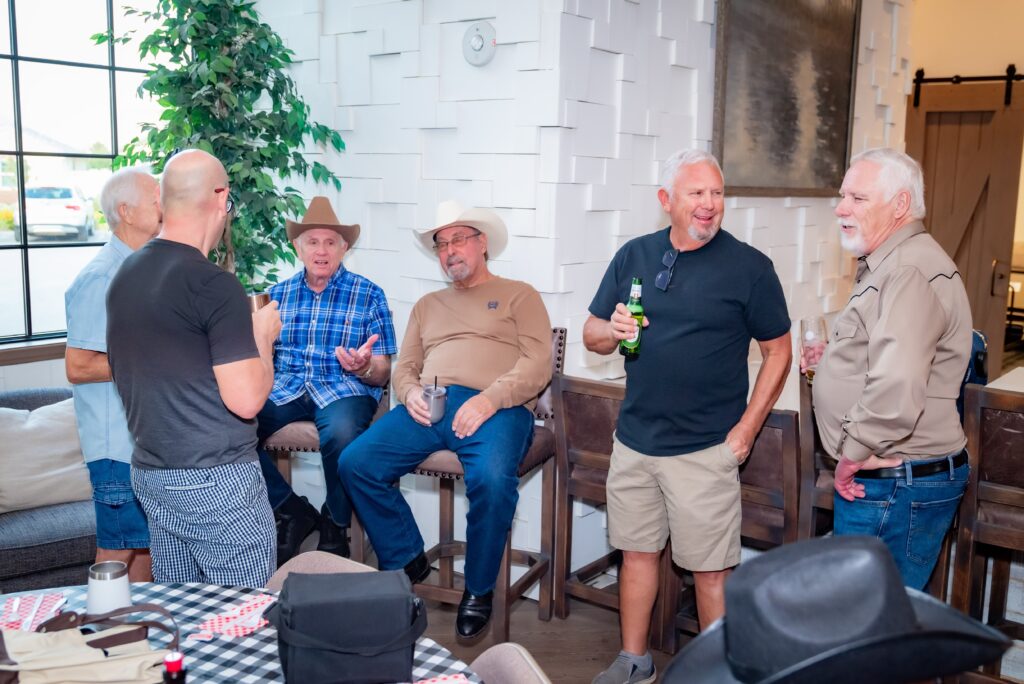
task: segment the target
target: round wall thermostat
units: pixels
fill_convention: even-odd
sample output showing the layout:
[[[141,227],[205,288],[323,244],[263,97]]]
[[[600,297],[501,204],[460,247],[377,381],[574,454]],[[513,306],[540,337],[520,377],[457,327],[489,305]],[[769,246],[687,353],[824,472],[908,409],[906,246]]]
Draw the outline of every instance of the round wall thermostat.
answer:
[[[463,36],[463,51],[466,61],[475,66],[483,66],[493,59],[496,48],[495,30],[489,22],[481,21],[470,25]]]

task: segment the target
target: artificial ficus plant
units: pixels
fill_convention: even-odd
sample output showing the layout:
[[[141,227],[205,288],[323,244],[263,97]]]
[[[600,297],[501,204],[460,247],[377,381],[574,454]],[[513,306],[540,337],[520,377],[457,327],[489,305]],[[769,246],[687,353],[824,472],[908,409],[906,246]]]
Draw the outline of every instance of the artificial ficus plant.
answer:
[[[309,143],[341,152],[346,147],[338,131],[310,119],[310,109],[299,95],[287,70],[294,54],[268,24],[261,21],[253,2],[240,0],[157,0],[148,11],[126,7],[124,13],[141,15],[151,32],[138,41],[139,53],[150,69],[138,90],[141,97],[147,93],[163,108],[159,121],[142,125],[142,134],[126,144],[114,167],[150,163],[157,174],[175,149],[200,148],[212,154],[224,163],[238,209],[231,227],[231,251],[219,246],[213,258],[233,269],[247,290],[260,291],[278,280],[276,264],[296,262],[285,233],[285,217],[302,214],[306,205],[298,190],[285,184],[289,179],[313,177],[314,182],[342,187],[336,175],[319,161],[308,162],[303,153]],[[138,40],[137,36],[101,33],[92,37],[97,42],[116,41],[126,43]]]

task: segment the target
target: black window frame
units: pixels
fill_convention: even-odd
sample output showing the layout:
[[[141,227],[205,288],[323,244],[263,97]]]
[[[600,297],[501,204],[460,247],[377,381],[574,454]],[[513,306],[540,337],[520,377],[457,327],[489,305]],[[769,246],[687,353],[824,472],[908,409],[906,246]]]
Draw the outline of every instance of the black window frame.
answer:
[[[25,183],[25,157],[55,157],[75,159],[106,160],[112,163],[121,150],[122,142],[119,138],[117,102],[116,73],[148,74],[148,69],[117,66],[114,41],[106,41],[108,64],[20,56],[18,52],[16,6],[16,0],[0,0],[8,6],[9,22],[10,52],[0,52],[0,68],[11,69],[15,144],[15,150],[0,149],[0,157],[14,157],[15,165],[19,219],[21,226],[21,241],[10,245],[0,245],[0,252],[17,250],[21,252],[24,333],[17,335],[0,335],[0,344],[25,342],[66,337],[66,330],[35,333],[32,326],[30,250],[81,248],[101,246],[99,242],[66,242],[29,244],[27,233]],[[22,62],[95,69],[107,72],[110,98],[111,136],[112,152],[108,154],[41,152],[24,152],[21,105],[20,66]],[[106,29],[109,35],[113,35],[115,0],[106,0]],[[14,308],[13,303],[3,308],[9,310]]]

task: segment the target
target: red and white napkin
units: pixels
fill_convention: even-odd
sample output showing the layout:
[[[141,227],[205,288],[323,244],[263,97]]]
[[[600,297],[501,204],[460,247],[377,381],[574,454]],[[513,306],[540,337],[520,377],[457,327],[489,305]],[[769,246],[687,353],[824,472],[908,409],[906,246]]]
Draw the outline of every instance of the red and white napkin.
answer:
[[[11,630],[35,631],[39,624],[53,616],[66,600],[61,592],[41,594],[30,594],[8,597],[0,611],[0,628]]]
[[[218,636],[231,637],[241,637],[252,633],[269,623],[262,616],[267,606],[276,601],[276,596],[263,594],[252,597],[240,606],[232,608],[217,614],[198,625],[195,632],[189,634],[186,640],[208,641]]]

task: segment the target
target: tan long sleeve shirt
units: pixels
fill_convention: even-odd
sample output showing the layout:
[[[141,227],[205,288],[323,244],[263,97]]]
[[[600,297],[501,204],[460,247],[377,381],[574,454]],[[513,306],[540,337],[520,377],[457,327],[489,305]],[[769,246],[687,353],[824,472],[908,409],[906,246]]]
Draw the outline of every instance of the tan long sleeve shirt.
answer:
[[[537,397],[550,381],[552,336],[551,324],[545,307],[538,293],[527,283],[497,277],[468,289],[447,288],[424,296],[413,307],[394,372],[393,383],[399,400],[403,401],[411,389],[433,383],[436,375],[438,384],[445,386],[456,384],[479,390],[499,409],[523,405],[532,410]]]
[[[957,452],[967,444],[955,405],[969,360],[972,343],[971,314],[965,288],[954,263],[918,221],[899,229],[869,255],[860,259],[852,297],[834,322],[826,352],[815,373],[813,388],[815,415],[824,448],[833,456],[861,461],[872,455],[918,460],[939,457]]]

